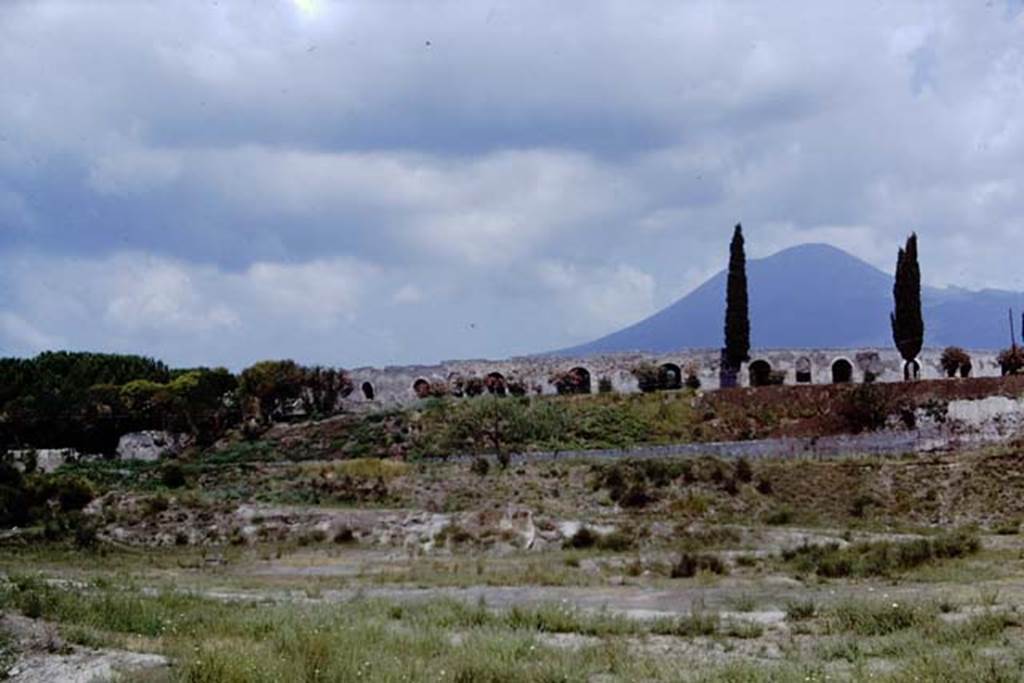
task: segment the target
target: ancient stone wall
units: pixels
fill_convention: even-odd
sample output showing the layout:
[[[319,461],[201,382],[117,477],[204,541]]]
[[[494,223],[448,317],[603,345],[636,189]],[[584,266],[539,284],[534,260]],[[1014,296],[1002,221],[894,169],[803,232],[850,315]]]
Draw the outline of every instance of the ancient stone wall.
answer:
[[[349,401],[373,402],[383,405],[406,404],[440,392],[460,394],[494,391],[520,391],[530,395],[558,393],[557,378],[575,370],[578,376],[589,380],[590,394],[605,389],[621,393],[640,392],[640,383],[633,371],[644,364],[665,369],[668,375],[684,383],[691,372],[699,379],[702,389],[718,389],[720,384],[720,354],[718,350],[684,350],[666,354],[628,353],[597,355],[580,358],[550,357],[527,357],[502,360],[472,360],[448,361],[435,365],[353,369],[351,375],[356,387]],[[749,386],[767,378],[787,384],[879,381],[884,382],[903,381],[904,364],[896,349],[768,349],[752,351],[750,362],[742,367],[738,377],[740,386]],[[1000,376],[1000,368],[993,351],[970,351],[973,361],[972,377]],[[940,364],[941,349],[925,349],[918,358],[920,379],[937,379],[945,376]]]

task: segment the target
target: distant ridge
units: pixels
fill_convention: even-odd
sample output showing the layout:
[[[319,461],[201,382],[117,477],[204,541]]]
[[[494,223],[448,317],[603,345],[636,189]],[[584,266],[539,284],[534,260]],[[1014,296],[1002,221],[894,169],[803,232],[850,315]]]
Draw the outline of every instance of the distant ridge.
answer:
[[[882,347],[892,345],[889,316],[892,306],[892,276],[839,249],[826,244],[806,244],[786,249],[766,258],[747,261],[753,346],[761,348],[819,348]],[[637,323],[589,343],[554,352],[553,355],[577,355],[634,351],[667,352],[683,348],[718,348],[722,346],[726,276],[723,270],[674,304]],[[979,349],[996,349],[1008,346],[1007,309],[1023,310],[1024,293],[998,290],[968,291],[963,288],[922,288],[927,347],[954,345]],[[926,279],[928,264],[922,264]]]

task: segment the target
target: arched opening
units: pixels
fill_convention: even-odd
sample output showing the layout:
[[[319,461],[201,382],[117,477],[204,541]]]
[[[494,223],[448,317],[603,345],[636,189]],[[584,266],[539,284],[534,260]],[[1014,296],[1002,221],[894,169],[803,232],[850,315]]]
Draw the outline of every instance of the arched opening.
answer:
[[[468,397],[473,397],[480,396],[485,390],[485,384],[484,380],[476,376],[471,376],[465,380],[463,388],[464,395]]]
[[[366,400],[374,400],[375,396],[374,386],[368,381],[362,382],[361,388],[363,395]]]
[[[749,374],[750,386],[755,387],[769,386],[772,382],[772,366],[765,360],[756,360],[749,365]]]
[[[591,383],[591,375],[589,371],[582,367],[575,367],[570,370],[556,377],[554,383],[558,393],[562,395],[585,394],[590,394],[592,390]]]
[[[430,394],[430,384],[426,379],[420,378],[415,381],[413,385],[413,389],[417,397],[421,399],[429,398]]]
[[[834,361],[831,366],[832,378],[832,382],[836,384],[849,383],[853,381],[853,365],[848,359],[841,358]]]
[[[915,359],[904,363],[904,381],[915,381],[920,379],[920,375],[921,367],[919,362]]]
[[[812,383],[813,379],[812,372],[812,364],[810,358],[806,357],[802,357],[797,360],[795,365],[796,381],[798,383]]]
[[[498,372],[492,372],[485,377],[484,384],[489,394],[503,396],[507,394],[507,384],[504,376]]]
[[[673,363],[665,363],[660,366],[658,372],[658,380],[659,388],[663,390],[677,390],[682,388],[682,369],[677,365]]]

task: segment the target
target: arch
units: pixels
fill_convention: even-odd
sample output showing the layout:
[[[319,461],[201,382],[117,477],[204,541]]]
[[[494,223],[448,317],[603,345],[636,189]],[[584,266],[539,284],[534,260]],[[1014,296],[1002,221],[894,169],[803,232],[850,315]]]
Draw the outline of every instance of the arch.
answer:
[[[838,384],[849,383],[853,381],[853,364],[847,358],[838,358],[832,362],[831,368],[832,380],[833,384]]]
[[[429,398],[431,390],[429,381],[423,378],[418,378],[413,385],[413,390],[417,397],[421,399]]]
[[[591,373],[585,368],[577,366],[564,373],[557,376],[554,381],[558,393],[563,395],[580,394],[589,394],[592,392]]]
[[[772,367],[769,362],[763,359],[752,361],[748,368],[750,384],[751,387],[761,387],[770,385],[772,382]]]
[[[797,359],[795,364],[796,382],[799,383],[812,383],[813,379],[812,369],[812,362],[810,358],[805,356]]]
[[[676,390],[681,389],[683,384],[682,369],[679,365],[672,363],[664,363],[658,367],[658,380],[659,388],[663,390]]]
[[[504,396],[507,392],[507,383],[505,377],[499,372],[494,371],[488,374],[484,380],[484,385],[489,393],[493,395]]]
[[[368,381],[364,381],[361,386],[362,393],[365,399],[370,401],[374,400],[375,396],[375,392],[372,383]]]
[[[915,381],[920,379],[921,365],[917,359],[909,361],[905,361],[903,367],[904,381]]]

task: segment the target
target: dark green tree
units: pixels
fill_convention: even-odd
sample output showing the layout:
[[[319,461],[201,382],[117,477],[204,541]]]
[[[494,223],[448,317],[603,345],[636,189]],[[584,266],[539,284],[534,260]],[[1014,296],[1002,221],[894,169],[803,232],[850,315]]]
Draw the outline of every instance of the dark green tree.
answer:
[[[923,346],[924,336],[924,325],[921,306],[921,283],[916,234],[912,233],[908,239],[905,248],[899,249],[894,286],[894,311],[890,314],[894,342],[906,364],[905,379],[911,376],[910,367],[915,361]]]
[[[750,330],[745,251],[741,224],[736,224],[730,248],[730,258],[728,270],[726,315],[725,320],[725,344],[723,359],[731,370],[738,370],[742,363],[749,360],[750,340]]]

